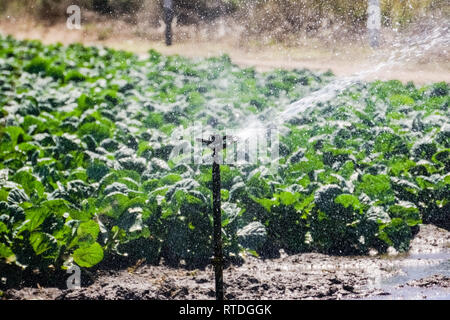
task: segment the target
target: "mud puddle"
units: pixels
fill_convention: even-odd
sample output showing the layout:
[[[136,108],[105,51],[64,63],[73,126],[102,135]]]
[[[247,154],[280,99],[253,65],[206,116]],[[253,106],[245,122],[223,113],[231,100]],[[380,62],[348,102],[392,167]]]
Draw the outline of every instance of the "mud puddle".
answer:
[[[377,288],[389,294],[375,297],[373,299],[415,299],[450,300],[450,249],[443,252],[425,254],[414,254],[408,257],[400,268],[399,274],[381,280]]]

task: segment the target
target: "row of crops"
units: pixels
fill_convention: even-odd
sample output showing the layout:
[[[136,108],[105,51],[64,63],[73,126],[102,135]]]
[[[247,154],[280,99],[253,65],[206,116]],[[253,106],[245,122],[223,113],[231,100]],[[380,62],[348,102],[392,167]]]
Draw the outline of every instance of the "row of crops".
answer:
[[[65,47],[59,44],[46,46],[36,41],[19,41],[9,37],[0,37],[0,265],[46,269],[63,267],[73,263],[85,268],[120,257],[131,263],[141,258],[156,264],[163,258],[169,263],[206,264],[212,255],[212,230],[211,169],[208,165],[175,163],[169,156],[176,143],[171,134],[178,128],[188,128],[195,120],[217,130],[235,125],[247,116],[269,110],[275,112],[333,80],[332,73],[315,74],[305,70],[259,72],[234,66],[227,56],[193,61],[177,56],[163,56],[153,50],[144,58],[126,52],[75,44]],[[327,103],[322,103],[289,121],[280,140],[280,165],[274,170],[258,163],[238,166],[222,166],[223,231],[227,258],[238,257],[243,250],[267,256],[281,248],[290,253],[313,251],[334,254],[367,254],[372,247],[383,253],[390,245],[401,251],[407,249],[419,223],[424,222],[447,226],[450,219],[450,141],[449,85],[443,82],[421,88],[391,81],[355,84]]]

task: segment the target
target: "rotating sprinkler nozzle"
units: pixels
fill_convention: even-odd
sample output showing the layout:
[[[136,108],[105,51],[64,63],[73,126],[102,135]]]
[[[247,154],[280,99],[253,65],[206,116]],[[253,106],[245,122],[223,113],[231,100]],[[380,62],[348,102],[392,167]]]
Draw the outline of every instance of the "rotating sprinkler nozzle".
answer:
[[[227,147],[231,143],[236,139],[230,136],[211,135],[208,140],[200,139],[199,140],[203,145],[207,146],[213,150],[212,177],[213,212],[213,230],[214,252],[214,257],[213,262],[215,273],[215,282],[216,300],[224,300],[223,275],[223,269],[224,261],[223,256],[222,233],[221,201],[221,184],[220,169],[219,152]]]

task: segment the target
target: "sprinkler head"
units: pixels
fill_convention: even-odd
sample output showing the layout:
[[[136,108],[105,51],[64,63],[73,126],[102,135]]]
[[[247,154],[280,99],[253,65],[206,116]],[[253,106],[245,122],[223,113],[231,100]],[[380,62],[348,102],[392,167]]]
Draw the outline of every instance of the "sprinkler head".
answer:
[[[202,142],[202,144],[216,151],[218,151],[228,148],[226,147],[237,141],[237,138],[233,136],[229,136],[211,135],[207,140],[205,139],[197,139],[197,141]]]

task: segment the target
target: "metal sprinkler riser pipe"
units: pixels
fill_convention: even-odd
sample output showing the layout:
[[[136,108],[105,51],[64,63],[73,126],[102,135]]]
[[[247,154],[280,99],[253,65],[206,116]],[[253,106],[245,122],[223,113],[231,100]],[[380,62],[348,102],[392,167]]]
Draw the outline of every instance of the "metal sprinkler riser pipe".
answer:
[[[208,140],[200,139],[198,140],[202,142],[202,144],[207,146],[213,150],[212,179],[213,210],[213,230],[214,252],[214,257],[213,262],[215,273],[215,280],[216,300],[224,300],[223,270],[224,261],[223,256],[222,233],[221,201],[221,188],[220,165],[220,161],[219,152],[227,148],[227,143],[233,142],[234,138],[228,136],[212,135]]]

